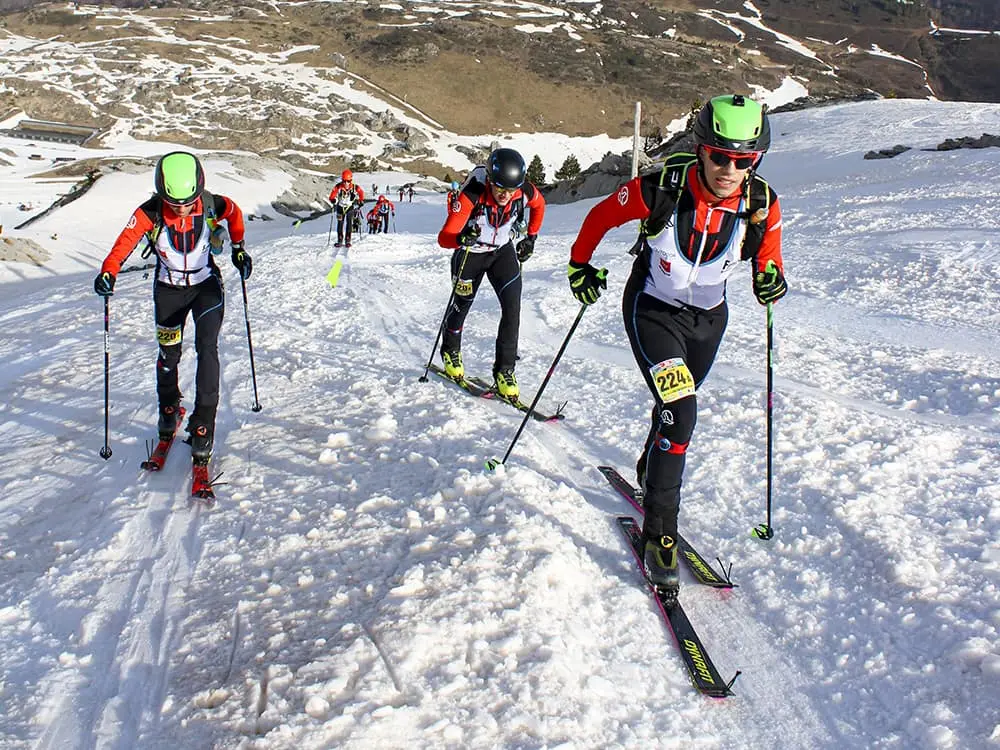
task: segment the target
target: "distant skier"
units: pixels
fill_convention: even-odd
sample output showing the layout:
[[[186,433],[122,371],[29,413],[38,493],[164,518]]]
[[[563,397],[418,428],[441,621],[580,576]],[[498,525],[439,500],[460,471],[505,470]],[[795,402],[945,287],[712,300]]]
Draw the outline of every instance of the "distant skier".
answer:
[[[644,562],[651,583],[667,591],[678,591],[676,539],[683,469],[697,414],[696,391],[708,375],[727,325],[726,283],[741,267],[741,260],[750,260],[753,291],[760,304],[774,303],[787,292],[781,253],[781,212],[776,193],[755,172],[770,144],[770,125],[761,105],[739,94],[715,97],[699,111],[694,127],[696,153],[670,155],[662,170],[632,179],[590,210],[572,247],[567,276],[574,296],[584,304],[594,303],[606,286],[605,274],[588,262],[608,230],[634,220],[641,220],[637,255],[622,300],[625,327],[635,358],[654,399],[651,424],[637,467],[638,483],[644,490]]]
[[[457,181],[452,181],[446,197],[446,204],[449,211],[451,210],[459,196],[460,183]]]
[[[524,158],[514,149],[500,148],[490,154],[486,167],[477,167],[452,205],[446,222],[438,236],[439,246],[455,250],[451,259],[452,278],[456,288],[454,302],[446,317],[441,347],[441,353],[447,375],[456,379],[465,377],[460,348],[463,325],[485,274],[501,302],[501,316],[496,343],[493,373],[497,393],[509,400],[518,400],[519,389],[514,372],[517,354],[522,283],[519,265],[530,257],[543,220],[545,201],[535,186],[527,180]],[[523,220],[525,206],[529,211],[527,234],[514,248],[512,233],[513,227]]]
[[[414,194],[414,190],[412,185],[411,184],[408,188],[408,201],[412,203],[413,196]]]
[[[335,247],[351,247],[352,232],[354,228],[354,214],[363,205],[364,199],[363,189],[353,182],[353,172],[349,169],[344,169],[341,175],[341,180],[332,190],[329,197],[336,215],[337,227],[337,240]]]
[[[194,321],[197,358],[195,407],[188,421],[192,458],[206,464],[212,455],[220,378],[218,339],[224,315],[224,289],[214,255],[222,251],[226,231],[218,222],[226,221],[231,247],[231,261],[245,280],[250,278],[253,262],[245,249],[243,213],[232,199],[205,191],[205,175],[198,158],[186,152],[171,152],[159,159],[154,172],[155,195],[137,208],[119,235],[93,284],[97,295],[111,296],[121,266],[145,236],[155,252],[156,263],[153,302],[158,348],[156,385],[159,408],[158,431],[161,439],[171,439],[176,431],[181,395],[177,378],[185,323],[190,313]]]
[[[366,215],[366,218],[368,230],[368,234],[372,234],[377,233],[380,223],[380,219],[378,213],[377,204],[371,208]]]
[[[379,221],[377,227],[377,231],[384,233],[388,233],[389,229],[389,222],[390,214],[394,219],[395,213],[395,205],[384,195],[380,195],[373,209],[377,212]]]
[[[405,186],[401,186],[398,191],[399,193],[399,202],[403,202],[404,198],[405,188]]]

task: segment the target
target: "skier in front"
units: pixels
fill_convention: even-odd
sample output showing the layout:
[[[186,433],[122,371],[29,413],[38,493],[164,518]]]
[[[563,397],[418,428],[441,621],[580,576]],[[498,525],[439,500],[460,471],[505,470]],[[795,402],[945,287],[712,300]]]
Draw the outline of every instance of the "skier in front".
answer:
[[[364,202],[364,193],[362,187],[353,182],[353,172],[349,169],[344,169],[341,175],[341,181],[332,189],[329,198],[335,212],[337,224],[337,240],[334,247],[351,247],[351,243],[355,212],[359,210]]]
[[[376,233],[380,232],[385,233],[389,233],[389,225],[390,213],[394,220],[395,212],[395,205],[384,195],[380,195],[375,205],[372,210],[377,213],[378,220],[376,228]]]
[[[154,172],[155,195],[135,210],[104,261],[94,284],[96,294],[111,297],[121,266],[145,236],[156,255],[153,302],[158,350],[156,377],[159,408],[158,432],[161,440],[172,439],[178,426],[181,396],[178,381],[178,365],[181,357],[183,330],[189,314],[194,318],[197,359],[195,407],[188,420],[192,456],[196,463],[207,464],[212,454],[219,392],[220,370],[218,340],[224,313],[224,292],[220,271],[213,256],[222,251],[226,231],[218,222],[226,221],[231,247],[231,261],[245,280],[252,274],[252,261],[244,246],[244,222],[241,210],[231,198],[206,192],[204,171],[196,156],[185,152],[172,152],[160,158]]]
[[[455,291],[453,304],[445,316],[441,353],[447,375],[455,379],[465,378],[461,353],[461,339],[464,322],[485,274],[501,302],[501,316],[496,342],[493,370],[496,391],[503,398],[516,402],[519,398],[519,389],[514,372],[517,355],[522,281],[519,266],[532,255],[536,238],[543,221],[545,202],[539,190],[526,179],[526,167],[522,155],[511,148],[499,148],[491,153],[486,166],[474,169],[465,186],[451,205],[447,219],[438,236],[440,247],[454,250],[451,261],[452,278]],[[523,221],[525,206],[529,212],[526,234],[515,246],[512,234],[515,225]]]
[[[708,375],[727,325],[726,282],[746,260],[750,261],[753,292],[761,305],[775,302],[787,293],[781,253],[781,212],[776,193],[755,172],[770,144],[770,125],[762,107],[746,96],[727,95],[714,98],[701,109],[693,126],[697,153],[669,155],[662,170],[632,179],[590,210],[572,247],[567,276],[574,296],[585,305],[595,302],[606,285],[605,274],[589,264],[595,249],[609,230],[633,220],[641,220],[636,259],[622,299],[625,329],[635,358],[655,402],[649,432],[637,466],[638,483],[644,494],[644,562],[651,584],[675,594],[679,587],[676,544],[683,468],[697,417],[696,391]]]
[[[458,198],[460,188],[460,184],[457,180],[450,183],[450,189],[447,194],[446,199],[446,204],[449,210]]]

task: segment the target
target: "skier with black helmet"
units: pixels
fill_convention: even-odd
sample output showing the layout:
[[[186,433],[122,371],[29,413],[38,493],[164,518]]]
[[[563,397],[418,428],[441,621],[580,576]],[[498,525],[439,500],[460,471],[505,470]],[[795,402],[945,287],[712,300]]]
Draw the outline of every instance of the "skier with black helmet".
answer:
[[[501,317],[496,342],[493,372],[496,392],[509,401],[519,400],[519,389],[514,372],[517,357],[522,279],[519,266],[530,257],[544,217],[545,202],[539,190],[526,179],[526,165],[520,153],[511,148],[498,148],[491,153],[485,167],[476,167],[450,206],[447,219],[438,236],[439,246],[453,250],[451,266],[454,289],[454,300],[444,319],[441,353],[447,375],[458,380],[465,378],[460,346],[463,326],[484,275],[488,278],[500,301]],[[529,213],[525,237],[514,245],[515,225],[522,224],[525,207]]]
[[[340,182],[332,189],[329,198],[334,208],[337,224],[337,240],[334,247],[345,246],[350,249],[355,213],[362,208],[364,201],[364,193],[362,187],[353,182],[353,172],[349,168],[342,171]]]
[[[606,272],[589,264],[594,251],[609,229],[639,219],[640,235],[632,251],[637,255],[622,300],[625,327],[635,359],[654,398],[651,425],[636,470],[645,512],[643,527],[644,561],[650,582],[673,596],[679,588],[677,568],[677,531],[683,468],[697,417],[696,391],[710,371],[727,324],[726,283],[746,260],[750,262],[753,293],[761,304],[774,303],[787,292],[781,253],[781,213],[777,195],[756,171],[770,145],[770,125],[763,107],[746,96],[728,95],[713,98],[700,111],[694,126],[696,153],[669,155],[662,170],[632,179],[590,210],[572,247],[567,274],[573,295],[582,303],[593,304],[606,286]]]
[[[155,195],[136,209],[119,235],[93,284],[96,294],[111,297],[120,268],[144,236],[156,258],[153,298],[158,348],[156,375],[159,410],[158,430],[161,440],[171,440],[179,424],[181,395],[177,378],[184,326],[189,314],[194,318],[197,359],[195,407],[187,422],[193,459],[205,465],[212,455],[220,376],[218,341],[224,313],[224,289],[214,256],[222,251],[227,231],[219,224],[224,220],[228,228],[232,263],[246,280],[252,273],[252,259],[245,249],[243,214],[233,199],[205,191],[205,173],[199,160],[192,154],[178,151],[166,154],[157,162],[154,174]]]

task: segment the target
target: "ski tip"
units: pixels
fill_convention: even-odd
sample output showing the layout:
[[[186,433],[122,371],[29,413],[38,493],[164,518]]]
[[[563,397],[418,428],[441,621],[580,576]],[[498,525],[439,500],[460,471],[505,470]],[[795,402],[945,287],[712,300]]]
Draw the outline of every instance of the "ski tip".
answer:
[[[485,470],[492,473],[496,473],[500,468],[504,466],[503,462],[495,458],[490,459],[486,460],[484,466]]]

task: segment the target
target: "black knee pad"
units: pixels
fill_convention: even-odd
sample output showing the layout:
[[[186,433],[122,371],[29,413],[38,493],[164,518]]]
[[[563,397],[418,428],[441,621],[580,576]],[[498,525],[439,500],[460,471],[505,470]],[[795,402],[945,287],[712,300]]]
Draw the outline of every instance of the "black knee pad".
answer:
[[[659,406],[656,413],[658,419],[657,432],[658,439],[664,439],[675,445],[682,445],[686,447],[693,434],[697,418],[697,404],[695,396],[687,396],[677,401]],[[665,446],[660,449],[669,450],[669,446]]]

